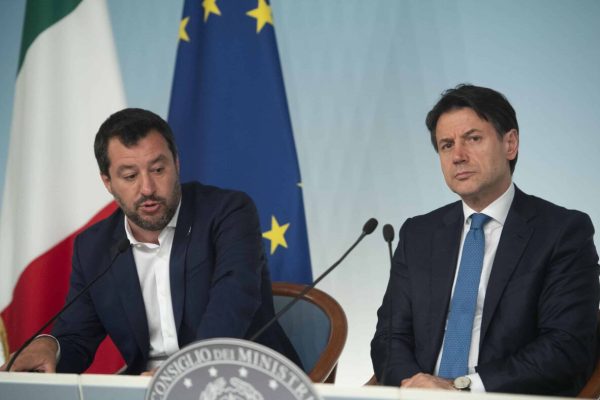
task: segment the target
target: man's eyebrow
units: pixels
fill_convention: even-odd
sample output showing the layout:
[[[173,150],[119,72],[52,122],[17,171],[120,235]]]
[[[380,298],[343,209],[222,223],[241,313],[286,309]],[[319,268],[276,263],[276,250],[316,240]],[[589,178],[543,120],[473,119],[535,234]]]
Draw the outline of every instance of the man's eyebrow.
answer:
[[[476,128],[473,128],[466,131],[459,135],[460,138],[464,138],[469,136],[475,133],[477,133],[481,132],[481,130]],[[438,141],[438,145],[445,143],[450,143],[454,142],[454,138],[440,138]]]
[[[137,166],[133,164],[125,164],[118,167],[116,173],[121,173],[126,170],[136,170]],[[168,158],[163,154],[159,154],[155,159],[149,161],[147,165],[152,165],[159,162],[164,161]]]
[[[127,165],[122,165],[118,167],[116,172],[119,174],[126,170],[134,170],[136,169],[135,165],[129,165],[125,164]]]
[[[461,137],[465,137],[470,135],[474,133],[480,133],[481,131],[482,130],[475,128],[473,128],[465,132],[460,135]]]

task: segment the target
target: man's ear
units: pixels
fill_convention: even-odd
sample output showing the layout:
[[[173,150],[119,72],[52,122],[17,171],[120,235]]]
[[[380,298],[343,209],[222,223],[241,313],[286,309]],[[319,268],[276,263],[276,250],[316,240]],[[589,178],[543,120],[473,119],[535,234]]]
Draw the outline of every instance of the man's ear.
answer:
[[[519,140],[519,134],[516,129],[512,129],[506,133],[503,137],[503,141],[505,148],[507,160],[514,160],[518,154]]]
[[[108,192],[112,195],[111,180],[109,176],[102,173],[100,175],[104,185]]]

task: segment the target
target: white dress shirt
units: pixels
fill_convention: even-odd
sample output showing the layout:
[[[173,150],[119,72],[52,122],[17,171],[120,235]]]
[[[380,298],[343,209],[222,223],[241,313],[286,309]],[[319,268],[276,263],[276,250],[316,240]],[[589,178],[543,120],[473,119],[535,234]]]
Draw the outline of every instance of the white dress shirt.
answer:
[[[483,229],[485,237],[485,246],[483,263],[480,280],[472,331],[472,336],[470,350],[468,360],[468,370],[471,381],[471,391],[485,392],[485,388],[479,375],[474,371],[478,361],[480,336],[483,309],[486,291],[502,230],[515,194],[514,184],[511,183],[506,192],[480,212],[487,215],[492,218],[484,225]],[[453,287],[453,293],[462,256],[462,252],[465,239],[470,227],[471,219],[471,215],[477,212],[472,209],[463,201],[463,213],[465,218],[464,222],[462,235]],[[435,372],[436,376],[439,371],[443,349],[438,356]]]
[[[167,225],[160,233],[158,238],[159,244],[147,243],[137,241],[132,234],[127,218],[125,218],[125,226],[126,234],[132,245],[132,249],[144,302],[148,326],[150,344],[149,361],[146,368],[150,370],[158,366],[169,356],[179,350],[178,342],[173,310],[170,285],[170,258],[177,219],[181,205],[181,201],[174,215]]]

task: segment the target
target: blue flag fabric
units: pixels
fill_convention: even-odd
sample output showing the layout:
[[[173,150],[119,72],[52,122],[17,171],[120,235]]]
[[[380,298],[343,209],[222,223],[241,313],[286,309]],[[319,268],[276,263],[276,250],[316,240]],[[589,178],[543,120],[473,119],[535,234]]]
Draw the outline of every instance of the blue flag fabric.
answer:
[[[254,199],[258,208],[266,251],[273,281],[311,283],[312,276],[299,168],[291,126],[276,43],[270,5],[264,0],[227,1],[213,0],[186,0],[179,31],[179,44],[168,120],[174,131],[180,152],[182,181],[195,180],[208,184],[245,191]]]

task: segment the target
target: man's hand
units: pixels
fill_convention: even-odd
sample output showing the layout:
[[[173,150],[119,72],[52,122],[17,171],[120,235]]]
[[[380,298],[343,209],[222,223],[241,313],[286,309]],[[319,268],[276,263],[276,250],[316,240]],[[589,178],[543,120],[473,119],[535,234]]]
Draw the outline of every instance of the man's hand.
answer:
[[[42,337],[37,338],[26,348],[22,352],[11,367],[11,371],[18,372],[37,372],[52,373],[56,372],[56,365],[57,363],[56,356],[58,348],[55,340],[51,337]],[[5,371],[8,362],[0,367],[0,371]],[[14,353],[9,357],[12,358]]]
[[[157,367],[155,368],[141,373],[141,376],[154,376],[157,371],[159,368]]]
[[[400,387],[405,388],[418,388],[437,389],[452,390],[456,390],[453,385],[453,381],[451,380],[423,373],[417,373],[417,374],[409,378],[402,380]]]

